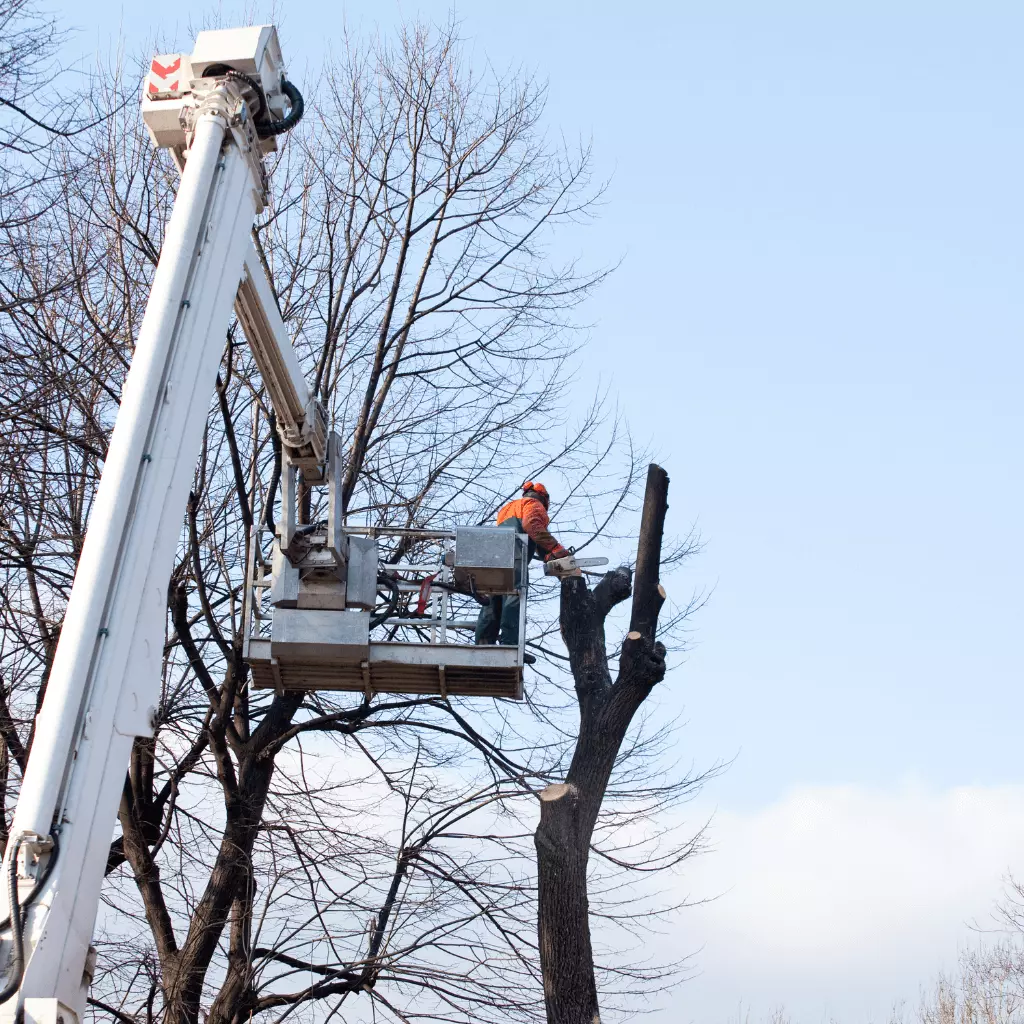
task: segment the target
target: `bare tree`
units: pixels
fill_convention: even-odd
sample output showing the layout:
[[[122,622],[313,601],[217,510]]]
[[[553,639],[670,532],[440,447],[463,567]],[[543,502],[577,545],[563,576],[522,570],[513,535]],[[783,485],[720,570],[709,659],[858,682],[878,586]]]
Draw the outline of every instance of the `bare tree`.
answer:
[[[0,223],[12,228],[35,222],[46,207],[48,191],[66,169],[55,165],[55,142],[71,140],[97,126],[98,120],[83,117],[82,104],[89,86],[89,79],[62,64],[60,57],[70,34],[59,27],[56,17],[36,0],[0,0]],[[0,292],[0,305],[21,302],[26,296]],[[70,151],[64,150],[65,161]]]
[[[993,913],[993,926],[973,925],[981,940],[961,949],[955,967],[940,972],[922,987],[916,1006],[909,1008],[904,1000],[896,1001],[884,1019],[887,1024],[1017,1024],[1024,1018],[1024,884],[1010,876]],[[767,1024],[788,1024],[789,1016],[782,1008],[771,1014]]]
[[[51,115],[60,109],[58,101],[65,98],[58,94],[56,59],[61,44],[66,41],[66,34],[60,30],[54,16],[40,7],[36,0],[4,0],[0,5],[0,150],[8,159],[15,154],[23,156],[37,154],[53,136],[64,134],[66,129],[50,122]]]
[[[273,520],[277,471],[271,413],[255,367],[231,327],[169,590],[165,669],[157,735],[135,743],[111,850],[95,1008],[121,1021],[242,1022],[257,1015],[462,1021],[542,1020],[531,816],[539,790],[561,775],[572,744],[561,659],[544,603],[556,590],[535,588],[532,644],[546,656],[525,705],[448,699],[254,691],[242,653],[241,596],[253,523]],[[553,239],[587,217],[599,192],[588,181],[589,154],[550,143],[542,135],[543,89],[527,77],[472,76],[452,32],[412,27],[394,44],[349,42],[343,57],[326,69],[303,128],[286,146],[275,173],[276,205],[256,233],[308,372],[347,446],[346,510],[357,521],[402,528],[488,520],[507,493],[528,475],[554,471],[563,482],[559,521],[580,538],[614,539],[617,519],[631,508],[637,464],[626,435],[599,402],[575,420],[567,410],[577,305],[603,277],[552,257]],[[61,140],[43,221],[31,227],[8,224],[1,240],[5,288],[28,299],[6,309],[3,330],[8,359],[0,408],[11,429],[0,440],[6,483],[3,497],[2,790],[9,806],[16,794],[121,388],[175,186],[175,169],[153,152],[125,101],[137,94],[135,72],[115,69],[108,92],[96,95],[85,136]],[[634,814],[685,796],[693,780],[657,786],[643,773],[658,740],[637,737],[622,791]],[[308,516],[319,516],[316,493],[307,491]],[[661,976],[636,971],[635,984]]]
[[[664,469],[652,463],[648,470],[634,581],[628,564],[606,574],[592,592],[582,577],[563,580],[561,587],[561,630],[568,652],[580,717],[578,736],[565,781],[550,785],[540,793],[541,815],[535,836],[539,886],[539,943],[548,1024],[593,1024],[601,1018],[590,931],[588,864],[595,829],[610,780],[635,714],[666,672],[666,646],[657,639],[658,619],[667,594],[660,582],[669,478]],[[617,675],[613,682],[604,625],[610,612],[633,593],[629,629],[619,648]]]

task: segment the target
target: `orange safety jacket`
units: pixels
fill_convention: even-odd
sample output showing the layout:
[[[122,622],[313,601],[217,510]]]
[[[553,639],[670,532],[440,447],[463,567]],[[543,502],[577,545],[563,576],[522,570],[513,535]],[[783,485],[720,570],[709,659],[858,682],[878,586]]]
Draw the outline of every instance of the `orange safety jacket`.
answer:
[[[559,547],[559,543],[548,530],[550,520],[542,501],[532,497],[523,497],[510,501],[499,510],[496,524],[501,525],[512,519],[518,520],[517,527],[521,527],[533,543],[546,554]]]

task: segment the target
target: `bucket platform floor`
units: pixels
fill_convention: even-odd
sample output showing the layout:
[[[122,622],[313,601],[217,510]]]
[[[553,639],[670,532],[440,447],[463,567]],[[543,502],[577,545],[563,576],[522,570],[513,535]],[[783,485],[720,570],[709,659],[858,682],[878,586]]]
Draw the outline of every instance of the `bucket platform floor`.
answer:
[[[255,687],[281,691],[298,690],[329,690],[373,693],[474,696],[522,699],[522,667],[517,664],[518,652],[516,647],[447,644],[370,643],[368,660],[357,662],[308,657],[283,659],[271,656],[271,640],[253,638],[250,642],[248,661]]]

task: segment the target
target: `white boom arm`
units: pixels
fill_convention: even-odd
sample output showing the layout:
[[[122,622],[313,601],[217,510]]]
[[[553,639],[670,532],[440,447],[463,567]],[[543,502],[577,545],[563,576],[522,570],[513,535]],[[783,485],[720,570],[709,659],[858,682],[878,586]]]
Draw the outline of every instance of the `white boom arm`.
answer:
[[[250,245],[245,264],[245,272],[237,294],[235,309],[272,402],[283,445],[288,449],[290,462],[303,471],[306,481],[312,483],[322,481],[326,441],[326,418],[323,408],[310,393],[278,308],[276,297],[254,246]]]
[[[280,116],[297,94],[283,79],[276,31],[271,25],[246,29],[200,33],[194,54],[156,58],[147,80],[142,112],[156,144],[175,148],[183,172],[121,402],[42,705],[3,868],[0,913],[10,913],[12,883],[25,922],[21,930],[6,922],[0,955],[7,972],[0,1021],[15,1021],[22,1011],[26,1024],[78,1024],[82,1019],[95,960],[90,945],[109,848],[133,740],[154,733],[164,649],[167,588],[233,303],[252,347],[281,424],[282,439],[296,463],[314,470],[324,457],[324,416],[310,397],[267,278],[249,235],[266,198],[263,154],[274,146],[253,123],[254,81],[262,87],[261,116]],[[225,65],[248,76],[248,81],[225,70]]]

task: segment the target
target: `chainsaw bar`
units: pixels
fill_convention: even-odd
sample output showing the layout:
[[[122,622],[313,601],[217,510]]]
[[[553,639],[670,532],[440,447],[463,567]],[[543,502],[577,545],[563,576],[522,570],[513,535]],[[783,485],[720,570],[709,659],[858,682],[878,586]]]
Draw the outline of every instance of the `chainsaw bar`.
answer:
[[[603,575],[599,573],[588,572],[589,567],[607,565],[609,560],[603,557],[582,558],[571,554],[562,558],[550,560],[544,564],[545,575],[561,578],[582,576],[586,571],[588,575]]]

